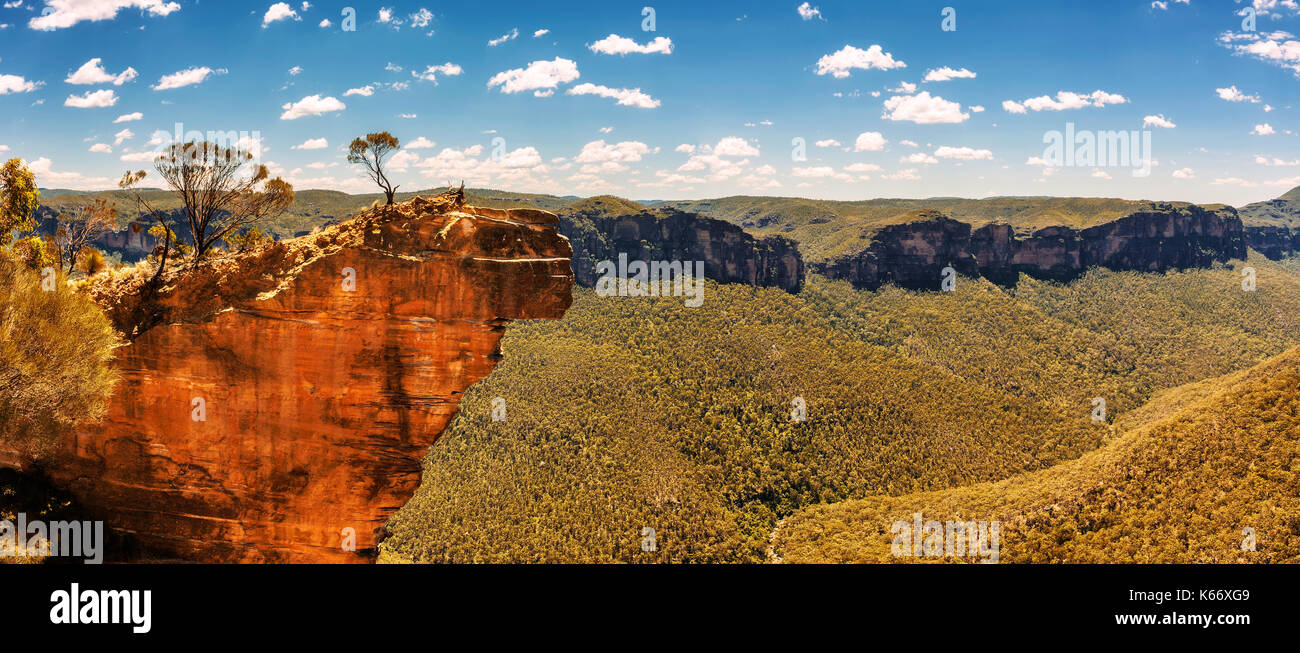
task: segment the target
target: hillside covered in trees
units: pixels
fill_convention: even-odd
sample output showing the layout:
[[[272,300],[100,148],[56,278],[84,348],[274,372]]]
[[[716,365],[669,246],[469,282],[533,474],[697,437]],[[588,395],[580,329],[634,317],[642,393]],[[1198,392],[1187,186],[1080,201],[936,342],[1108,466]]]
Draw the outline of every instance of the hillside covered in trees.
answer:
[[[503,342],[504,359],[493,375],[467,392],[458,421],[429,452],[421,490],[391,521],[381,560],[434,562],[623,561],[763,561],[778,521],[853,499],[905,496],[987,483],[1056,468],[1125,437],[1143,406],[1171,388],[1249,368],[1300,343],[1300,277],[1284,266],[1251,256],[1259,278],[1257,292],[1242,292],[1238,263],[1212,269],[1154,274],[1094,270],[1068,285],[1024,278],[1014,290],[963,277],[953,293],[916,292],[887,287],[871,293],[813,275],[802,293],[709,283],[703,307],[686,309],[678,298],[604,298],[576,289],[574,306],[561,322],[515,324]],[[1153,502],[1171,523],[1183,518],[1181,504]],[[1202,472],[1210,481],[1235,472],[1207,459]],[[1091,419],[1096,397],[1106,400],[1105,422]],[[505,421],[492,421],[493,400],[504,399]],[[643,550],[646,528],[654,529],[655,550]],[[806,421],[792,419],[798,397],[806,408]]]

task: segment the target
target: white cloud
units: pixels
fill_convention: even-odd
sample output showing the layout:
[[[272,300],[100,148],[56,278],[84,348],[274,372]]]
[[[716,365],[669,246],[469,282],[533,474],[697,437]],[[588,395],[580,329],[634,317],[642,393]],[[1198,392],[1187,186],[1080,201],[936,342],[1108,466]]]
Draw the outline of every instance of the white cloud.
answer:
[[[910,169],[903,169],[891,174],[881,175],[881,179],[903,181],[916,181],[921,179],[914,167]]]
[[[985,111],[985,107],[978,105],[973,105],[968,107],[971,112],[975,113],[979,113]]]
[[[290,76],[296,76],[302,72],[303,68],[300,66],[294,66],[287,71]]]
[[[605,134],[611,133],[615,129],[611,126],[606,126],[598,129],[599,132]]]
[[[878,171],[882,169],[879,165],[867,163],[857,162],[844,167],[844,171],[855,173],[862,173]]]
[[[214,70],[205,66],[191,68],[167,75],[162,76],[152,88],[159,91],[173,89],[202,83],[209,76],[215,74],[222,74],[226,71],[222,69]]]
[[[1045,95],[1027,99],[1021,102],[1017,102],[1009,100],[1003,102],[1003,109],[1011,113],[1025,113],[1026,109],[1034,111],[1058,111],[1082,108],[1090,106],[1097,107],[1102,107],[1108,104],[1121,104],[1129,101],[1121,95],[1109,93],[1100,89],[1088,94],[1083,94],[1066,91],[1059,91],[1055,97]]]
[[[426,8],[420,8],[418,11],[408,16],[411,26],[415,28],[423,28],[428,26],[434,17],[434,15]]]
[[[917,152],[900,158],[900,162],[915,164],[936,164],[939,162],[937,158],[923,152]]]
[[[526,68],[507,70],[496,74],[488,81],[488,87],[500,86],[502,93],[514,93],[532,90],[536,94],[548,89],[552,90],[562,83],[567,83],[579,78],[580,74],[574,61],[558,57],[551,61],[542,60],[531,62]]]
[[[549,33],[550,29],[540,29],[533,32],[533,37],[536,38],[543,36]]]
[[[941,146],[935,150],[934,155],[940,158],[964,160],[991,160],[994,158],[992,152],[987,149],[975,149],[968,147],[961,147]]]
[[[1256,95],[1248,95],[1239,90],[1235,85],[1224,88],[1216,88],[1216,92],[1219,97],[1224,100],[1234,102],[1240,102],[1245,101],[1253,103],[1260,103],[1260,98]]]
[[[70,27],[81,21],[97,21],[113,19],[120,10],[126,8],[137,8],[153,16],[166,16],[181,9],[181,5],[175,2],[160,0],[46,0],[48,13],[30,19],[28,24],[31,29],[40,30],[52,30]]]
[[[134,138],[135,134],[129,129],[124,129],[114,134],[114,145],[119,146],[127,140]]]
[[[403,146],[404,148],[409,150],[424,149],[430,149],[435,147],[436,143],[422,136]]]
[[[962,112],[960,103],[949,101],[938,96],[931,96],[928,92],[924,91],[916,95],[908,96],[894,96],[887,99],[884,104],[885,112],[881,117],[895,121],[910,121],[920,124],[951,123],[959,123],[968,119],[970,114]]]
[[[70,95],[65,101],[64,106],[79,108],[101,108],[113,106],[117,103],[118,98],[113,90],[109,89],[103,89],[96,91],[89,91],[80,96]]]
[[[321,22],[317,25],[321,28],[326,28],[331,27],[332,23],[330,19],[327,18],[320,21]]]
[[[817,140],[814,144],[818,147],[826,148],[827,147],[840,147],[843,145],[837,140],[833,139]]]
[[[947,81],[960,78],[975,78],[977,74],[965,68],[955,70],[949,67],[941,67],[943,68],[927,70],[923,80],[925,82],[938,82]]]
[[[487,45],[491,47],[514,39],[518,37],[518,29],[513,27],[510,32],[498,38],[489,40]]]
[[[863,132],[858,135],[855,141],[854,147],[854,151],[858,152],[871,151],[882,151],[887,141],[880,132]]]
[[[671,54],[673,46],[669,38],[660,36],[644,45],[638,44],[635,40],[612,33],[606,37],[588,46],[592,52],[613,55],[625,55],[631,53],[649,54],[654,53]]]
[[[851,176],[842,172],[837,172],[832,166],[811,166],[809,167],[794,167],[791,171],[792,176],[802,178],[831,178],[838,179],[842,181],[853,181]]]
[[[1270,135],[1275,133],[1275,129],[1265,122],[1264,124],[1256,124],[1254,128],[1250,133],[1254,135]]]
[[[96,143],[89,148],[89,151],[95,153],[101,153],[112,154],[112,148],[108,144],[102,143]]]
[[[633,89],[619,88],[618,89],[589,83],[583,83],[567,90],[566,95],[597,95],[603,97],[616,99],[618,105],[631,106],[642,108],[655,108],[661,105],[660,101],[643,92],[638,88]]]
[[[79,190],[95,190],[107,187],[111,182],[107,177],[86,177],[78,172],[54,171],[50,158],[42,157],[35,160],[27,162],[27,166],[44,187],[58,187]]]
[[[892,93],[911,94],[917,90],[917,84],[904,81],[900,83],[899,87],[891,89],[885,89]]]
[[[1163,128],[1176,128],[1175,124],[1168,120],[1161,114],[1145,116],[1143,124],[1144,127],[1153,126]]]
[[[310,150],[323,149],[328,147],[328,142],[326,138],[313,138],[307,140],[300,144],[291,147],[291,149],[300,150]]]
[[[263,17],[262,26],[265,28],[270,24],[277,21],[291,19],[297,21],[301,19],[295,10],[286,2],[277,2],[269,7]]]
[[[740,137],[731,136],[720,139],[716,145],[712,147],[713,154],[720,156],[730,156],[739,157],[758,156],[760,152],[758,148],[752,145]]]
[[[20,76],[7,74],[0,74],[0,95],[23,92],[30,92],[35,90],[44,84],[41,82],[31,82]]]
[[[292,120],[307,116],[318,116],[328,112],[341,111],[347,108],[345,104],[333,97],[323,97],[319,95],[311,95],[303,98],[297,102],[281,105],[284,111],[280,117],[281,120]]]
[[[1194,178],[1195,174],[1193,169],[1189,168],[1182,168],[1174,171],[1172,174],[1172,178],[1183,179],[1189,179]]]
[[[693,154],[696,150],[696,146],[691,144],[681,144],[676,147],[674,151],[682,153]]]
[[[95,57],[83,64],[80,68],[65,79],[66,84],[82,85],[111,83],[116,86],[120,86],[125,83],[131,81],[137,77],[137,71],[133,68],[129,67],[117,75],[110,74],[101,65],[102,58]]]
[[[1256,155],[1254,160],[1258,164],[1268,166],[1296,166],[1300,165],[1300,159],[1288,161],[1277,157],[1270,158],[1262,155]]]
[[[374,87],[371,85],[367,85],[362,87],[348,89],[344,94],[345,97],[353,95],[358,95],[366,97],[373,95],[374,91]]]
[[[641,161],[643,156],[650,153],[651,149],[647,144],[637,141],[626,141],[608,145],[603,139],[586,143],[574,160],[581,163],[605,164],[610,163],[620,164],[617,168],[610,168],[615,171],[625,169],[625,163]]]
[[[815,18],[824,19],[819,9],[819,8],[811,6],[809,2],[804,2],[795,9],[804,21],[811,20]]]
[[[905,62],[893,58],[891,53],[884,53],[880,45],[871,45],[866,51],[847,44],[837,52],[823,56],[818,60],[816,74],[821,75],[830,74],[836,78],[842,78],[849,77],[852,70],[857,69],[874,69],[887,70],[906,67]]]
[[[1245,32],[1236,34],[1228,33],[1220,37],[1219,42],[1237,55],[1246,56],[1290,70],[1300,78],[1300,42],[1287,32],[1277,31],[1271,33]],[[1235,41],[1248,41],[1243,43]]]
[[[1103,170],[1095,167],[1090,176],[1093,178],[1104,179],[1112,179],[1111,175]]]
[[[463,71],[459,65],[448,62],[440,65],[429,65],[423,73],[412,71],[412,76],[424,81],[437,82],[437,75],[452,76],[460,75]]]

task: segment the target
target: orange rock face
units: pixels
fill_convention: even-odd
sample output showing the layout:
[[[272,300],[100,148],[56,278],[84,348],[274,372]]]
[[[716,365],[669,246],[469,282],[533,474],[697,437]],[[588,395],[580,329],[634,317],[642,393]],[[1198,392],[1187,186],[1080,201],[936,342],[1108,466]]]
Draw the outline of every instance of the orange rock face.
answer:
[[[128,283],[106,283],[92,291],[121,329],[133,338],[116,359],[121,378],[104,421],[73,433],[47,474],[111,527],[135,537],[151,554],[214,562],[368,562],[388,517],[408,500],[419,484],[422,456],[455,415],[463,391],[489,373],[502,354],[498,345],[509,320],[560,318],[571,302],[570,244],[556,232],[554,215],[534,210],[481,210],[448,202],[418,200],[370,211],[320,234],[288,241],[171,278],[152,298]]]

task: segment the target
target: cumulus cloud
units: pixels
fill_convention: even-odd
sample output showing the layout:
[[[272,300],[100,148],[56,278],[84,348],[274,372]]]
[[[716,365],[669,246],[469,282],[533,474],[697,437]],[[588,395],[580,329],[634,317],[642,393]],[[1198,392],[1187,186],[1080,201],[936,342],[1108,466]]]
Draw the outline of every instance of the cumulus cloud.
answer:
[[[214,70],[205,66],[191,68],[167,75],[162,76],[152,88],[159,91],[173,89],[202,83],[208,77],[215,74],[225,74],[225,69]]]
[[[592,163],[596,164],[613,163],[622,164],[641,161],[643,156],[650,153],[651,149],[647,144],[637,141],[626,141],[608,145],[603,139],[587,143],[583,146],[582,150],[574,160],[581,163]]]
[[[816,18],[825,20],[824,19],[818,7],[811,6],[810,2],[804,2],[795,9],[802,19],[806,21]]]
[[[915,164],[936,164],[940,161],[935,157],[923,152],[918,152],[899,158],[900,162]]]
[[[144,115],[140,112],[132,112],[134,113],[125,114],[120,116],[114,120],[114,124],[141,120]]]
[[[366,97],[373,95],[374,91],[373,85],[367,85],[361,87],[348,89],[344,94],[345,97],[355,95]]]
[[[1044,95],[1024,100],[1020,102],[1009,100],[1002,102],[1003,109],[1011,113],[1024,113],[1028,110],[1037,111],[1059,111],[1075,109],[1091,106],[1096,107],[1102,107],[1108,104],[1121,104],[1129,101],[1124,96],[1097,90],[1091,93],[1085,94],[1066,91],[1059,91],[1055,97]]]
[[[74,95],[70,95],[65,101],[64,106],[79,108],[100,108],[113,106],[117,103],[118,98],[113,90],[109,89],[105,89],[97,91],[89,91],[80,96]]]
[[[550,29],[537,29],[533,34],[533,38],[538,38],[545,35],[549,33]]]
[[[833,139],[817,140],[814,144],[818,147],[826,148],[827,147],[840,147],[843,145],[837,140]]]
[[[291,149],[300,150],[314,150],[328,148],[328,142],[326,138],[313,138],[307,140],[300,144],[291,147]]]
[[[882,151],[887,141],[880,132],[863,132],[857,136],[854,146],[854,151],[858,152],[871,151]]]
[[[323,97],[319,95],[311,95],[303,98],[297,102],[287,103],[281,106],[284,111],[280,117],[281,120],[293,120],[308,116],[318,116],[328,112],[341,111],[347,107],[344,103],[333,97]]]
[[[8,74],[0,74],[0,95],[15,93],[22,93],[34,91],[44,83],[29,81],[20,76]]]
[[[111,83],[116,86],[120,86],[125,83],[131,81],[137,77],[137,71],[133,68],[129,67],[117,75],[110,74],[101,66],[102,59],[97,57],[89,60],[64,80],[67,84],[82,85]]]
[[[1236,55],[1254,58],[1260,61],[1278,66],[1291,71],[1300,77],[1300,43],[1290,32],[1277,31],[1269,33],[1255,32],[1225,33],[1218,41]]]
[[[950,123],[959,123],[968,119],[971,114],[962,112],[960,103],[947,100],[939,96],[933,96],[924,91],[918,94],[909,96],[895,96],[888,98],[884,104],[885,111],[881,117],[895,121],[909,121],[921,124]]]
[[[926,82],[939,82],[962,78],[975,78],[977,74],[965,68],[955,69],[948,67],[941,68],[928,70],[925,75],[923,81]]]
[[[660,36],[643,45],[630,38],[612,34],[588,46],[591,51],[596,53],[614,55],[624,55],[632,53],[649,54],[656,53],[671,54],[673,46],[669,38]]]
[[[518,29],[513,27],[510,32],[500,37],[488,41],[488,46],[493,47],[505,42],[512,40],[518,37]]]
[[[939,158],[963,160],[993,160],[993,153],[987,149],[976,149],[968,147],[961,147],[941,146],[934,151],[934,155]]]
[[[1172,176],[1173,178],[1184,179],[1189,179],[1194,178],[1195,174],[1193,169],[1189,168],[1181,168],[1173,171]]]
[[[46,187],[59,187],[77,190],[97,190],[106,187],[112,182],[107,177],[87,177],[78,172],[58,171],[53,169],[52,161],[46,157],[42,157],[35,160],[27,162],[27,166]]]
[[[1270,125],[1266,123],[1255,125],[1253,129],[1250,133],[1254,135],[1270,135],[1275,133],[1275,129]]]
[[[1258,164],[1268,166],[1296,166],[1300,165],[1300,159],[1288,161],[1277,157],[1270,158],[1262,155],[1256,155],[1254,161]]]
[[[421,72],[412,71],[412,76],[424,81],[429,81],[437,83],[437,75],[452,76],[460,75],[463,71],[459,65],[448,62],[440,65],[428,65],[425,71]]]
[[[1216,92],[1219,98],[1232,102],[1243,102],[1260,103],[1260,98],[1256,95],[1248,95],[1239,90],[1235,85],[1224,88],[1216,88]]]
[[[579,78],[580,74],[574,61],[558,57],[551,61],[541,60],[532,62],[525,68],[507,70],[496,74],[488,82],[488,88],[500,86],[501,92],[506,94],[528,91],[533,91],[535,95],[550,95],[546,91],[552,92],[559,84],[571,82]]]
[[[122,8],[137,8],[153,16],[166,16],[182,8],[178,3],[164,0],[45,0],[49,12],[30,19],[28,24],[31,29],[40,30],[53,30],[70,27],[82,21],[112,20]]]
[[[712,147],[713,154],[720,156],[730,156],[737,157],[758,156],[760,152],[758,148],[752,145],[747,141],[740,137],[729,136],[719,140],[717,144]]]
[[[1152,126],[1163,128],[1176,128],[1175,124],[1168,120],[1161,113],[1156,115],[1148,115],[1144,117],[1143,127]]]
[[[263,17],[262,25],[264,28],[274,22],[285,20],[293,20],[297,21],[301,19],[297,12],[286,2],[277,2],[269,7]]]
[[[120,146],[123,142],[135,137],[134,133],[129,129],[124,129],[114,134],[114,146]]]
[[[847,45],[832,54],[824,55],[818,60],[816,74],[821,75],[829,74],[836,78],[842,78],[849,77],[852,70],[857,69],[867,70],[872,69],[887,70],[907,67],[904,61],[894,59],[891,53],[884,52],[880,45],[873,44],[866,50]]]
[[[661,105],[660,101],[641,91],[641,89],[612,88],[601,85],[597,85],[590,83],[583,83],[567,90],[566,95],[596,95],[617,100],[618,105],[630,106],[642,108],[655,108]]]
[[[96,143],[89,148],[89,151],[95,153],[106,153],[111,154],[112,150],[111,146],[103,143]]]

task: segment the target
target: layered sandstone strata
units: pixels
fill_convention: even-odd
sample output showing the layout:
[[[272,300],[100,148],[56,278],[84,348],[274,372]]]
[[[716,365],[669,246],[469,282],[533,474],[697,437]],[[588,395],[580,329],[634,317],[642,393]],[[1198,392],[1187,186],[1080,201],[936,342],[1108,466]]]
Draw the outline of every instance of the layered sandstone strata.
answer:
[[[120,350],[115,364],[122,375],[105,420],[72,434],[47,471],[51,480],[71,490],[82,505],[155,555],[217,562],[364,562],[374,552],[388,517],[408,500],[419,484],[422,456],[455,415],[463,391],[489,373],[502,355],[499,344],[507,324],[514,319],[557,319],[569,308],[572,277],[569,242],[557,233],[555,215],[530,209],[495,210],[464,207],[455,195],[373,209],[325,231],[168,276],[157,294],[143,291],[143,276],[105,281],[91,291],[131,342]]]

